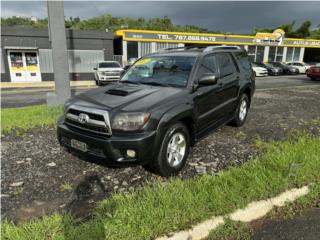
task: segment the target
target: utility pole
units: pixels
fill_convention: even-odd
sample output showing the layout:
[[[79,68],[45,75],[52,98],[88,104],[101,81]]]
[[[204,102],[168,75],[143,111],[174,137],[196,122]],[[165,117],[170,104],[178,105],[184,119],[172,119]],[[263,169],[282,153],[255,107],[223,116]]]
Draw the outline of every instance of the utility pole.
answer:
[[[55,106],[63,104],[71,96],[70,85],[68,59],[67,47],[65,25],[64,12],[64,8],[63,1],[59,1],[47,0],[48,16],[49,40],[51,42],[52,50],[52,56],[54,77],[55,87],[55,92],[51,92],[47,93],[47,106]]]

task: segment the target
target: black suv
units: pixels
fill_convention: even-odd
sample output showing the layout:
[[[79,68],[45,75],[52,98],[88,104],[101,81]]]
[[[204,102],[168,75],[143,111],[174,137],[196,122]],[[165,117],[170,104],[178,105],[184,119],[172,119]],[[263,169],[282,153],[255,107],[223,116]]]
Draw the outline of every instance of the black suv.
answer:
[[[57,132],[60,144],[71,150],[86,156],[93,156],[102,157],[108,165],[115,166],[143,165],[148,169],[163,176],[170,176],[179,172],[185,165],[191,146],[211,131],[224,124],[229,123],[235,126],[241,126],[245,122],[255,88],[255,81],[253,72],[245,51],[235,46],[210,46],[205,48],[200,47],[169,49],[141,58],[133,64],[118,83],[85,92],[67,101],[64,108],[64,115],[59,119]]]

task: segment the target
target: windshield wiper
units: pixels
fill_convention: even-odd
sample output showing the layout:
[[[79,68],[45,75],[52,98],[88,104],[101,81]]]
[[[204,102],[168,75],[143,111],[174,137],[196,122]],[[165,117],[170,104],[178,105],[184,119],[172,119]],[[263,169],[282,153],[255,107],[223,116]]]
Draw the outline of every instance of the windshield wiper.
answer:
[[[169,87],[169,85],[167,84],[157,82],[153,81],[141,81],[138,83],[149,85],[160,86]]]
[[[124,80],[119,81],[122,83],[127,83],[136,84],[136,85],[140,84],[140,83],[136,81]]]

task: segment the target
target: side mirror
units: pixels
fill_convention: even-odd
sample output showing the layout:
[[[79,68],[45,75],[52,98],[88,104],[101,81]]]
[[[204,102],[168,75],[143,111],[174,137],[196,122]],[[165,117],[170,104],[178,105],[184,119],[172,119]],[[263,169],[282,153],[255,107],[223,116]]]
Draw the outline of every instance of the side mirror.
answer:
[[[93,70],[97,70],[96,66],[94,69],[93,67]]]
[[[202,76],[201,76],[198,82],[199,87],[200,86],[204,86],[213,85],[217,83],[218,77],[216,74],[206,74]]]

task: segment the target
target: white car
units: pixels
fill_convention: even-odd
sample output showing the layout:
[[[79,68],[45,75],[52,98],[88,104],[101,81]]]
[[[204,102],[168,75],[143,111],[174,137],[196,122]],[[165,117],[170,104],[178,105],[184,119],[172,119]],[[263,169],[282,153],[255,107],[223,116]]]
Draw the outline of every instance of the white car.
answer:
[[[307,71],[311,66],[303,62],[288,62],[287,65],[295,67],[299,70],[299,73],[305,74]]]
[[[260,67],[257,65],[253,63],[252,64],[252,68],[255,73],[255,76],[259,77],[262,76],[268,76],[268,70],[266,68]]]
[[[95,68],[94,67],[95,73],[94,71],[94,76],[96,83],[98,86],[112,82],[118,81],[124,71],[124,70],[121,66],[117,61],[102,61],[104,62],[99,62]]]

